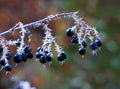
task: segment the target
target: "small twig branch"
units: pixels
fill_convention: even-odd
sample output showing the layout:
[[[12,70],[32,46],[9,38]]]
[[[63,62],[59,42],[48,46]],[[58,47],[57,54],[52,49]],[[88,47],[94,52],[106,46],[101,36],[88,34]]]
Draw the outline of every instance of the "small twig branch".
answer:
[[[23,28],[28,28],[36,26],[34,25],[40,25],[38,26],[45,24],[46,24],[53,20],[63,17],[71,17],[78,12],[71,12],[69,13],[64,13],[53,15],[51,15],[43,19],[30,23],[23,25]],[[4,32],[0,33],[0,36],[3,36],[7,34],[11,33],[16,30],[21,30],[21,27],[17,27],[17,23],[14,27]]]
[[[90,42],[90,47],[92,51],[93,54],[96,54],[97,50],[101,47],[103,42],[102,41],[100,37],[98,32],[97,32],[96,28],[89,26],[82,18],[77,15],[78,12],[72,12],[68,13],[63,13],[54,15],[50,15],[47,17],[43,19],[30,23],[24,25],[23,23],[19,22],[14,26],[10,29],[1,33],[0,34],[0,53],[2,53],[2,55],[0,59],[0,63],[2,66],[1,70],[4,69],[6,70],[6,73],[8,73],[11,71],[12,67],[12,65],[10,65],[8,61],[11,58],[11,54],[9,50],[7,49],[9,48],[8,45],[14,46],[18,46],[17,49],[17,54],[16,52],[13,58],[15,63],[18,64],[22,62],[26,62],[28,58],[29,59],[33,59],[32,48],[31,46],[26,44],[25,40],[25,36],[27,35],[29,39],[28,40],[29,44],[32,36],[32,34],[29,30],[29,28],[36,28],[40,26],[43,26],[44,33],[45,35],[44,37],[42,46],[40,46],[37,48],[36,55],[36,59],[38,60],[45,66],[46,63],[51,64],[53,59],[53,56],[52,47],[55,47],[55,49],[57,52],[58,53],[57,58],[59,62],[60,63],[64,63],[67,58],[67,56],[65,52],[62,48],[63,47],[59,46],[55,40],[56,37],[53,36],[51,31],[53,30],[48,27],[48,26],[51,21],[54,20],[64,17],[72,18],[74,23],[74,25],[70,27],[66,30],[66,35],[69,37],[71,37],[71,42],[79,45],[79,50],[78,50],[80,55],[83,56],[84,56],[86,52],[87,40],[88,39],[90,39],[91,43]],[[2,36],[15,32],[13,31],[19,30],[20,36],[17,40],[8,40]]]

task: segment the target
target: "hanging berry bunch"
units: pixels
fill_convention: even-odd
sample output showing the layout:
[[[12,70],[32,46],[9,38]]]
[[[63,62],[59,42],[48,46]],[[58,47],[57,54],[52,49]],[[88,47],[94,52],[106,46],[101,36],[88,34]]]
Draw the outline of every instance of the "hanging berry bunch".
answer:
[[[52,35],[52,28],[51,30],[48,26],[50,21],[55,20],[62,17],[68,17],[73,18],[74,22],[74,26],[71,27],[66,30],[66,35],[69,37],[71,37],[71,42],[74,44],[78,44],[79,46],[79,54],[83,56],[86,52],[86,48],[88,44],[87,41],[89,38],[90,42],[89,46],[93,53],[94,54],[96,53],[97,49],[101,47],[103,43],[97,31],[94,27],[91,27],[84,22],[83,18],[80,18],[77,14],[77,12],[71,12],[69,13],[64,13],[53,15],[51,15],[41,20],[38,20],[38,21],[23,25],[21,22],[19,22],[12,28],[4,32],[0,33],[0,54],[2,55],[0,59],[1,69],[5,69],[7,73],[11,71],[12,67],[8,62],[11,58],[11,53],[8,49],[8,45],[11,46],[16,46],[17,48],[16,52],[13,56],[13,60],[16,64],[16,65],[20,63],[25,62],[29,59],[32,59],[33,57],[32,50],[32,46],[31,48],[30,43],[32,35],[30,32],[29,28],[34,27],[34,28],[37,27],[42,26],[44,31],[45,36],[44,36],[43,40],[43,44],[37,48],[36,55],[36,60],[40,62],[41,64],[45,65],[46,63],[51,64],[54,58],[53,57],[52,47],[54,47],[57,53],[57,60],[61,63],[65,62],[66,58],[67,60],[67,56],[65,52],[66,51],[63,51],[62,47],[60,47],[57,43],[55,39],[57,38]],[[16,30],[19,30],[20,34],[20,37],[16,40],[8,40],[4,38],[4,35],[8,34],[13,33],[13,36]],[[28,36],[28,43],[30,44],[27,44],[24,42],[25,36]]]
[[[47,61],[50,65],[52,63],[53,59],[52,44],[54,46],[58,54],[58,57],[57,58],[60,63],[63,63],[67,57],[65,53],[60,46],[56,43],[55,39],[56,38],[52,36],[51,31],[52,31],[49,27],[48,29],[48,25],[44,25],[43,30],[44,28],[45,37],[44,37],[42,46],[38,47],[36,54],[36,56],[37,60],[38,60],[43,64],[45,64]]]
[[[8,61],[11,57],[11,52],[9,51],[7,46],[6,45],[6,39],[2,37],[0,37],[0,54],[2,54],[1,59],[0,57],[1,70],[3,69],[7,70],[6,71],[7,74],[10,70],[11,72],[12,67],[8,62]]]
[[[89,45],[90,49],[91,49],[93,54],[96,54],[96,51],[99,50],[97,49],[101,47],[103,43],[101,38],[100,38],[99,34],[95,28],[87,25],[83,20],[83,18],[78,18],[80,17],[75,14],[72,15],[74,16],[72,16],[75,21],[75,25],[72,27],[67,29],[66,33],[68,37],[71,37],[71,42],[75,44],[78,44],[79,46],[79,54],[83,56],[84,56],[86,52],[87,42],[88,39],[91,41]]]

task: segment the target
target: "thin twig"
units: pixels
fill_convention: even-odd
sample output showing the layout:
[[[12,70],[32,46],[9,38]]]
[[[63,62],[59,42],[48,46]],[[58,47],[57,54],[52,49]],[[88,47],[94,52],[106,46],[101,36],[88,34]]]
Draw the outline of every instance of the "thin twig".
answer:
[[[63,17],[72,17],[73,14],[76,14],[76,12],[72,12],[68,13],[64,13],[53,15],[51,15],[43,19],[30,23],[23,25],[24,28],[26,28],[35,27],[33,26],[40,24],[38,25],[46,24],[53,20]],[[3,36],[7,34],[11,33],[16,30],[21,30],[21,27],[16,27],[16,24],[14,27],[4,32],[0,33],[0,36]]]

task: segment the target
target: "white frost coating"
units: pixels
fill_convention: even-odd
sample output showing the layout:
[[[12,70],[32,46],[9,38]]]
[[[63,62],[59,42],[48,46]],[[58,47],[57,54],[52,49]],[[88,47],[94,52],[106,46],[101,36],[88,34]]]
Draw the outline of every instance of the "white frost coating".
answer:
[[[25,33],[26,31],[24,27],[23,29],[23,25],[20,21],[19,23],[19,27],[21,28],[20,34],[21,32],[21,37],[20,35],[21,39],[21,43],[19,48],[18,46],[17,52],[21,52],[19,53],[23,52],[24,47],[25,43],[24,44]]]
[[[85,21],[83,21],[83,18],[81,18],[75,14],[74,13],[71,17],[74,19],[76,27],[77,28],[79,29],[78,33],[79,35],[78,35],[79,41],[79,45],[81,42],[80,41],[84,39],[85,39],[89,38],[91,41],[91,42],[95,39],[96,39],[100,38],[99,34],[96,29],[97,28],[92,27],[85,23]],[[82,36],[83,39],[79,39],[81,38],[79,36]]]
[[[3,48],[3,51],[2,56],[0,60],[4,58],[5,59],[5,63],[8,64],[8,61],[6,57],[6,53],[8,52],[8,48],[5,43],[6,43],[6,40],[3,38],[4,39],[0,40],[0,44]],[[2,67],[1,70],[3,69]]]
[[[58,53],[62,52],[62,48],[55,42],[57,41],[54,41],[55,48]]]
[[[44,38],[42,47],[44,51],[46,48],[50,51],[51,49],[52,51],[51,47],[53,43],[55,47],[55,48],[58,53],[62,51],[62,48],[56,43],[55,38],[56,37],[53,37],[51,33],[52,29],[48,28],[48,25],[46,25],[42,28],[45,29],[45,37]]]
[[[16,45],[16,42],[18,41],[13,40],[15,41],[10,40],[8,42],[7,40],[7,45]]]

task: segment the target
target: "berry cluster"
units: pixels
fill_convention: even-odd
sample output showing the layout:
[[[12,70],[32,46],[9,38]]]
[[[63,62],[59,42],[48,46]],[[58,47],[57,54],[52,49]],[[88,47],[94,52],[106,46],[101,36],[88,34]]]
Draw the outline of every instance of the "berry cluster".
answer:
[[[80,29],[80,33],[78,32],[77,31],[77,27],[73,26],[72,28],[68,28],[66,32],[66,35],[69,37],[71,37],[71,42],[75,44],[79,44],[80,48],[79,46],[79,54],[83,56],[83,54],[84,56],[86,52],[87,42],[86,38],[88,37],[91,41],[90,46],[91,51],[92,49],[93,54],[95,54],[98,48],[99,48],[103,45],[103,41],[99,38],[98,34],[93,34],[95,35],[97,39],[94,41],[92,40],[94,39],[90,39],[94,37],[93,36],[86,32],[87,33],[81,32],[84,31]],[[92,31],[94,31],[93,29]]]
[[[24,47],[24,51],[22,52],[18,52],[14,55],[13,59],[16,64],[18,64],[22,62],[22,61],[25,62],[28,60],[26,59],[32,59],[33,58],[33,54],[31,53],[32,49],[29,45],[27,45]],[[1,70],[4,68],[4,69],[8,72],[12,70],[12,64],[11,66],[8,62],[11,58],[12,56],[10,51],[6,51],[4,56],[3,54],[2,57],[0,59],[0,63],[2,67]],[[3,47],[1,45],[0,47],[0,53],[3,53],[5,51]]]
[[[55,48],[58,53],[58,54],[57,58],[60,63],[63,63],[67,57],[66,54],[58,44],[56,43],[55,38],[56,37],[53,37],[51,33],[51,29],[47,27],[49,26],[45,25],[43,28],[44,28],[45,34],[43,42],[43,45],[40,47],[38,47],[36,54],[37,61],[38,60],[43,64],[45,64],[47,61],[50,65],[52,63],[53,59],[52,45],[56,47]]]
[[[46,49],[43,51],[44,50],[40,47],[38,47],[36,54],[36,58],[43,64],[45,64],[47,61],[50,65],[52,62],[53,58],[53,54],[51,50]],[[63,51],[62,51],[59,53],[58,54],[57,58],[59,62],[64,62],[67,57],[66,53]]]
[[[10,65],[8,61],[11,59],[11,53],[8,49],[8,46],[17,46],[16,54],[13,57],[13,61],[17,64],[22,63],[20,62],[25,62],[29,59],[31,59],[33,58],[32,49],[30,45],[31,38],[32,34],[31,34],[29,29],[27,28],[34,27],[34,28],[37,27],[42,26],[45,34],[44,38],[42,42],[43,42],[42,46],[39,46],[36,53],[36,59],[41,62],[40,63],[44,65],[48,62],[50,64],[51,64],[53,60],[53,56],[52,47],[54,47],[57,52],[57,58],[60,63],[63,63],[67,58],[67,56],[65,52],[57,43],[55,39],[57,38],[52,35],[52,29],[48,28],[49,22],[53,20],[55,20],[62,17],[69,17],[73,18],[74,22],[74,26],[66,30],[66,35],[69,37],[71,37],[71,42],[74,44],[78,44],[79,46],[79,54],[83,56],[84,55],[85,55],[88,43],[87,42],[88,38],[90,41],[90,48],[94,54],[95,52],[96,54],[97,49],[101,47],[103,43],[99,35],[99,34],[95,28],[88,25],[84,22],[83,18],[81,18],[76,14],[79,12],[71,12],[69,13],[64,13],[53,15],[51,15],[41,20],[27,24],[24,25],[20,22],[19,22],[13,27],[7,31],[0,33],[0,55],[1,53],[0,63],[2,67],[1,69],[5,69],[7,72],[11,71],[12,67],[12,65]],[[15,40],[8,40],[3,37],[3,36],[12,32],[14,36],[14,31],[17,31],[15,30],[19,30],[20,35],[19,39]],[[28,41],[29,45],[28,46],[24,40],[25,38],[26,35],[28,37]]]
[[[1,70],[4,68],[7,72],[11,71],[12,67],[8,62],[9,59],[10,61],[11,56],[11,52],[10,51],[6,51],[4,55],[0,58],[0,63],[2,67]],[[4,52],[4,49],[2,45],[0,45],[0,54]]]
[[[52,62],[53,58],[53,56],[52,51],[47,49],[43,50],[43,48],[42,47],[38,47],[36,54],[36,58],[43,64],[44,64],[48,61],[50,64]]]
[[[14,56],[14,62],[17,63],[17,64],[23,62],[21,61],[26,62],[27,60],[28,59],[32,59],[33,58],[33,54],[31,53],[32,49],[29,45],[27,45],[24,47],[24,51],[22,52],[17,52]]]

